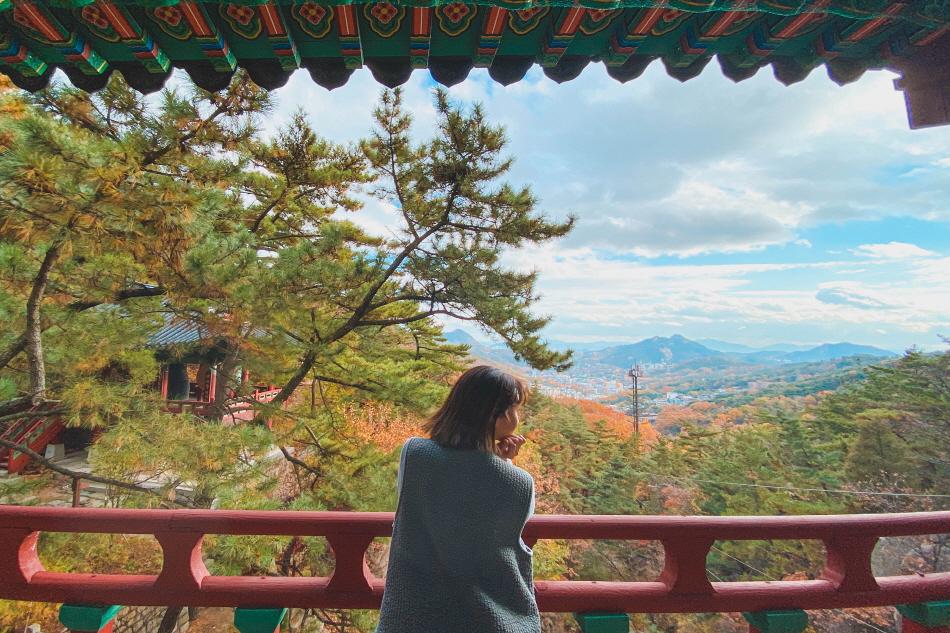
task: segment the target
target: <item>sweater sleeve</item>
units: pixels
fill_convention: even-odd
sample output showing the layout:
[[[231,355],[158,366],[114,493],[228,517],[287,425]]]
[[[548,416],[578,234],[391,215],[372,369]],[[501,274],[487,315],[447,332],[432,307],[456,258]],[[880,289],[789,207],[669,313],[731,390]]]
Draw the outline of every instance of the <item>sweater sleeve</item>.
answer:
[[[535,486],[533,478],[531,478],[531,495],[528,516],[529,520],[534,514],[535,506]]]
[[[403,476],[405,468],[406,459],[406,455],[408,451],[408,447],[413,438],[410,438],[403,444],[400,455],[400,460],[397,473],[397,508],[398,506],[398,500],[402,490]]]

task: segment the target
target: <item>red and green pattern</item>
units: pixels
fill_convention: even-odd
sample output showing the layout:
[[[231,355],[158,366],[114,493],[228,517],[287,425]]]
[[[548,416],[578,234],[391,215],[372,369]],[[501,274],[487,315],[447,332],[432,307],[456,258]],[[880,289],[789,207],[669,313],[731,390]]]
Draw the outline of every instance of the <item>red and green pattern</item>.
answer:
[[[254,7],[242,4],[234,3],[219,4],[219,13],[234,33],[246,39],[256,39],[261,33],[263,28],[261,19]]]
[[[126,8],[119,6],[108,0],[96,0],[96,2],[73,11],[93,36],[110,42],[123,44],[149,73],[160,74],[167,72],[170,66],[170,59],[154,41],[149,33],[144,30]]]
[[[535,7],[510,12],[509,19],[509,27],[512,32],[518,35],[526,35],[538,27],[551,11],[550,7]]]
[[[738,82],[770,64],[778,80],[788,83],[802,79],[813,69],[824,65],[835,82],[854,81],[865,69],[889,68],[901,74],[909,64],[929,68],[907,84],[933,95],[943,95],[950,80],[941,60],[950,59],[950,0],[472,0],[468,2],[437,0],[230,0],[0,0],[0,70],[27,89],[35,90],[49,80],[51,67],[63,67],[75,83],[92,90],[100,88],[113,68],[121,68],[130,84],[155,90],[173,65],[184,68],[200,86],[220,90],[240,64],[247,67],[254,79],[267,87],[282,85],[299,66],[305,66],[318,84],[337,88],[368,58],[375,76],[388,86],[402,83],[414,69],[431,68],[437,81],[458,82],[466,76],[466,63],[489,70],[492,77],[505,84],[520,80],[532,63],[541,64],[545,73],[559,81],[571,80],[591,61],[606,63],[609,75],[623,82],[635,78],[652,60],[660,59],[669,74],[684,81],[698,75],[714,56],[727,76]]]
[[[237,62],[226,39],[222,35],[215,23],[210,19],[202,3],[186,0],[182,0],[176,4],[147,8],[145,12],[163,33],[190,46],[188,53],[192,55],[198,52],[198,58],[207,60],[216,71],[224,73],[232,72],[236,68]]]
[[[426,68],[428,65],[428,59],[430,48],[432,13],[432,9],[428,8],[417,8],[412,8],[412,21],[410,39],[410,63],[413,68]]]
[[[668,20],[680,14],[679,11],[662,8],[650,8],[637,11],[626,24],[622,24],[611,40],[606,62],[608,66],[619,66],[625,63],[629,57],[637,52],[640,46],[650,38],[654,26],[662,19]]]
[[[448,4],[435,8],[435,14],[438,20],[440,29],[442,32],[450,36],[458,36],[467,31],[473,22],[478,12],[477,5],[458,2],[453,2]]]
[[[573,40],[587,10],[582,8],[572,8],[563,12],[553,33],[548,38],[539,61],[542,67],[552,67],[556,66]]]
[[[619,9],[589,9],[584,13],[578,29],[585,35],[593,35],[607,28],[612,22],[615,17],[623,12]]]
[[[407,9],[387,0],[371,3],[363,6],[363,15],[369,24],[371,29],[379,36],[385,38],[390,38],[398,32],[405,17]]]
[[[29,51],[28,47],[21,43],[17,38],[10,34],[0,32],[0,63],[5,64],[26,77],[41,77],[47,70],[48,66],[44,61]]]
[[[474,59],[474,67],[487,68],[491,66],[497,53],[508,16],[508,10],[497,7],[491,7],[485,19],[483,29],[480,35],[478,45]]]
[[[340,53],[346,69],[352,69],[361,68],[363,64],[362,47],[355,12],[352,5],[344,5],[336,7],[337,26],[340,45]]]
[[[306,2],[295,2],[291,7],[291,14],[301,30],[310,37],[316,39],[322,39],[328,35],[333,25],[334,10],[317,2],[308,1]]]
[[[78,31],[68,28],[59,21],[46,6],[39,2],[24,0],[16,0],[13,5],[12,14],[14,26],[25,36],[35,41],[43,48],[52,52],[52,58],[44,61],[58,63],[69,63],[85,75],[100,75],[108,69],[108,63]]]
[[[273,1],[258,7],[257,10],[267,38],[273,53],[283,69],[292,71],[300,66],[300,57],[295,43],[290,35],[279,8]]]

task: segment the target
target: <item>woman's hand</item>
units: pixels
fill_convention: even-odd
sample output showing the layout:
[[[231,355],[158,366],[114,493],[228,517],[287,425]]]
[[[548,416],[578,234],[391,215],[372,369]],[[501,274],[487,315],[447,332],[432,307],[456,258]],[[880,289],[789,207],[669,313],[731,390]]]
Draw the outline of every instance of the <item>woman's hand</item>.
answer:
[[[498,440],[496,445],[499,456],[506,459],[513,459],[518,453],[521,447],[527,439],[522,435],[508,435]]]

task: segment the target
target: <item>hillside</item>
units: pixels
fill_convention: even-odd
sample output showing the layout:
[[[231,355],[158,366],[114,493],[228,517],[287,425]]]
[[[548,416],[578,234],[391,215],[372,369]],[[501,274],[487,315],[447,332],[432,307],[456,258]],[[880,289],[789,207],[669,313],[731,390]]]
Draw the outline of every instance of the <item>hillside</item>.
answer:
[[[875,347],[848,343],[827,343],[808,350],[788,353],[783,356],[784,362],[808,362],[829,360],[853,356],[868,356],[885,358],[898,356],[895,353]]]
[[[723,352],[718,352],[680,335],[675,335],[671,337],[653,337],[634,344],[615,346],[600,350],[586,353],[580,356],[579,360],[605,364],[623,368],[628,368],[637,363],[662,364],[675,364],[702,358],[715,358],[721,356]]]

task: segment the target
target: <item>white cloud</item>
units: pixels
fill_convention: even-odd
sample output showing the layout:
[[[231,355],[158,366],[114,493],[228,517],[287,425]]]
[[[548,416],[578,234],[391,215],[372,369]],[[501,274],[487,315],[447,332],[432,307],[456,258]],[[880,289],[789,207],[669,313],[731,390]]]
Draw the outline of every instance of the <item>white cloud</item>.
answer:
[[[860,245],[852,251],[857,255],[874,258],[893,259],[903,259],[936,256],[937,253],[922,248],[916,245],[908,243],[892,241],[887,243],[871,244]]]
[[[535,66],[522,81],[506,87],[493,83],[482,69],[449,91],[455,100],[483,100],[488,119],[506,127],[515,164],[507,180],[515,185],[530,184],[545,215],[559,219],[574,213],[579,219],[576,229],[559,243],[507,253],[504,261],[523,270],[539,269],[540,312],[556,315],[548,331],[553,338],[627,339],[678,332],[757,344],[848,339],[898,349],[911,343],[933,344],[937,332],[950,333],[950,258],[913,244],[913,236],[885,244],[815,238],[815,251],[770,249],[783,244],[812,247],[801,233],[826,224],[900,216],[940,222],[950,221],[950,127],[908,130],[902,95],[893,89],[891,73],[871,72],[854,84],[839,88],[820,70],[793,87],[781,86],[766,69],[739,85],[722,78],[713,63],[700,77],[681,85],[656,62],[638,80],[622,85],[609,78],[601,64],[591,64],[576,80],[557,86]],[[267,125],[275,126],[301,105],[319,134],[338,142],[351,142],[369,132],[379,88],[367,70],[360,70],[341,88],[328,93],[300,71],[276,94],[279,108]],[[430,137],[435,117],[427,73],[414,72],[404,91],[405,103],[415,117],[415,138]],[[400,217],[392,205],[373,200],[359,213],[348,216],[378,235],[389,236]],[[742,263],[696,264],[687,258],[701,253],[741,253]],[[827,257],[825,262],[774,262],[778,256]],[[682,257],[675,266],[653,259],[663,254]]]

